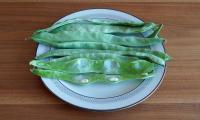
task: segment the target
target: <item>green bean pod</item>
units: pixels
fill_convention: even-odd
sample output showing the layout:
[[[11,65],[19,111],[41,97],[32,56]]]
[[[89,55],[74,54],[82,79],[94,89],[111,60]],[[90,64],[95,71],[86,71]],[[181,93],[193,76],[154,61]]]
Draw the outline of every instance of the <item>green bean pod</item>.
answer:
[[[125,61],[118,61],[111,59],[97,60],[93,60],[86,58],[77,58],[77,59],[59,62],[45,61],[38,60],[34,60],[30,62],[30,65],[32,65],[39,68],[52,70],[59,71],[65,71],[69,73],[92,73],[111,74],[146,74],[152,72],[154,68],[154,64],[150,62],[143,60]]]
[[[41,32],[33,35],[32,38],[33,40],[37,42],[44,41],[44,40],[46,41],[59,42],[93,42],[106,43],[118,45],[133,46],[148,46],[158,44],[163,42],[165,40],[162,38],[148,38],[132,36],[126,36],[128,37],[122,36],[118,36],[110,34],[106,34],[96,31],[98,32],[90,32],[83,30],[79,30],[75,31],[62,31],[55,34],[47,32]]]
[[[78,85],[85,85],[95,83],[105,83],[103,84],[112,83],[116,83],[128,80],[139,79],[146,79],[152,77],[153,77],[153,73],[145,74],[133,74],[115,75],[98,74],[94,73],[78,74],[69,74],[68,72],[64,71],[45,70],[43,69],[33,68],[32,70],[31,68],[31,72],[36,75],[46,78],[56,79],[65,81]]]
[[[144,23],[143,26],[137,26],[133,27],[127,26],[108,25],[102,25],[87,23],[78,23],[74,24],[69,24],[61,26],[56,28],[53,25],[54,29],[50,28],[46,31],[52,33],[57,33],[61,31],[74,31],[72,32],[81,31],[94,32],[111,33],[121,33],[125,34],[142,33],[155,28],[158,26],[154,23]]]
[[[123,20],[125,21],[120,20],[104,19],[83,19],[75,18],[77,19],[64,20],[66,21],[59,22],[55,24],[54,23],[51,27],[41,30],[38,31],[51,31],[61,27],[64,26],[72,24],[78,24],[76,23],[82,24],[86,24],[101,25],[119,26],[133,27],[137,27],[140,26],[138,27],[144,26],[144,22],[139,22],[127,21]]]
[[[95,56],[92,58],[99,58],[99,57],[107,55],[108,56],[118,55],[119,56],[114,58],[120,58],[122,56],[130,56],[140,58],[146,58],[158,64],[163,65],[164,65],[166,60],[167,62],[170,58],[171,57],[166,54],[158,51],[154,51],[145,49],[141,49],[135,50],[137,49],[130,51],[120,51],[106,50],[102,50],[84,49],[56,49],[40,55],[35,58],[38,59],[42,59],[44,58],[57,56],[60,57],[67,56],[63,58],[60,59],[66,59],[70,58],[71,55],[73,59],[74,58],[73,56],[81,57],[77,55],[81,54],[83,58],[84,57],[88,57]],[[83,55],[86,54],[85,56]],[[128,59],[127,57],[126,59]]]

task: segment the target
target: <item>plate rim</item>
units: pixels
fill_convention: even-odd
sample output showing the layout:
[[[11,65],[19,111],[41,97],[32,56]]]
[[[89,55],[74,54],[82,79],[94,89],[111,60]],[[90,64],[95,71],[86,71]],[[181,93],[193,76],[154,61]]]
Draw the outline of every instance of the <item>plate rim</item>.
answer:
[[[50,89],[42,79],[41,77],[39,78],[43,81],[42,82],[47,89],[55,96],[58,97],[58,98],[66,103],[78,108],[81,108],[86,110],[99,111],[106,111],[104,112],[109,111],[107,112],[113,111],[117,111],[125,109],[138,105],[140,103],[141,103],[150,97],[159,87],[163,81],[166,73],[167,68],[167,64],[165,63],[164,67],[163,65],[164,69],[161,79],[160,78],[159,82],[153,90],[147,95],[143,97],[143,98],[136,102],[132,104],[130,104],[126,106],[118,108],[110,109],[93,109],[85,107],[79,106],[68,101],[63,99],[63,98],[60,97]],[[71,14],[83,11],[92,10],[110,10],[123,13],[127,14],[136,18],[142,21],[143,22],[145,22],[141,19],[139,18],[141,17],[136,17],[136,16],[129,13],[125,12],[121,10],[112,9],[108,8],[94,8],[90,9],[82,9],[74,11],[67,15],[65,16],[71,15]],[[166,54],[166,49],[164,45],[164,43],[162,43],[163,49]],[[36,51],[38,50],[39,46],[39,45],[38,43]],[[62,17],[55,22],[55,23],[61,19],[64,17]],[[35,54],[36,57],[37,53],[37,51]]]

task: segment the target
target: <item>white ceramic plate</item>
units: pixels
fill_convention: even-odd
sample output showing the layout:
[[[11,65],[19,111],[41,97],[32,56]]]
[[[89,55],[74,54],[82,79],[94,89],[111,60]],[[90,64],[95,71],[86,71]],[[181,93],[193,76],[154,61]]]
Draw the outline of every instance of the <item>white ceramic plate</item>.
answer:
[[[53,93],[58,97],[64,101],[76,106],[87,109],[96,110],[114,110],[121,109],[136,105],[136,104],[140,103],[150,96],[156,89],[160,84],[164,76],[165,70],[166,67],[160,67],[156,70],[155,77],[152,77],[154,78],[143,80],[134,80],[126,81],[121,83],[115,84],[101,85],[103,84],[93,84],[85,86],[79,86],[75,85],[59,80],[53,79],[41,78],[46,87]],[[107,9],[91,9],[87,10],[84,10],[77,12],[71,14],[64,17],[56,22],[60,22],[68,19],[77,18],[101,18],[118,19],[122,20],[141,21],[141,20],[133,16],[120,11],[113,10]],[[39,44],[36,55],[38,55],[48,51],[52,48]],[[164,48],[162,44],[151,47],[152,49],[164,52]]]

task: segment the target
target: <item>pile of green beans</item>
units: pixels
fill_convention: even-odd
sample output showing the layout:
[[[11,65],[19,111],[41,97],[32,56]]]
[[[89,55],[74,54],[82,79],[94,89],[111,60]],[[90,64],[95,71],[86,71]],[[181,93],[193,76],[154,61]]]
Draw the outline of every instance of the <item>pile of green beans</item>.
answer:
[[[170,56],[163,52],[151,50],[150,47],[154,45],[161,44],[164,42],[164,38],[159,37],[159,33],[163,26],[162,24],[156,24],[152,22],[136,22],[120,20],[104,19],[79,19],[77,18],[68,20],[54,24],[48,28],[35,31],[32,36],[32,38],[35,42],[53,47],[54,49],[35,57],[36,58],[29,63],[34,67],[30,70],[34,74],[42,77],[49,78],[64,80],[77,85],[82,85],[99,82],[100,83],[116,83],[127,80],[136,79],[144,79],[149,78],[154,76],[154,72],[157,65],[164,66],[166,61],[170,60]],[[154,31],[150,33],[152,34],[145,35],[148,31]]]

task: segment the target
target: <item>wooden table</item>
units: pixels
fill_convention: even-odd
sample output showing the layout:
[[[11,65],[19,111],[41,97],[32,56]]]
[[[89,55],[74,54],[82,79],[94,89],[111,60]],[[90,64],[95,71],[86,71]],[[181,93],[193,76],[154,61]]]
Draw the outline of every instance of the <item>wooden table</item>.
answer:
[[[149,3],[151,4],[145,3],[0,3],[0,77],[0,120],[51,120],[55,119],[72,120],[78,119],[81,120],[102,120],[119,120],[123,119],[127,120],[131,120],[135,119],[140,120],[160,120],[164,119],[169,120],[200,120],[200,3]],[[63,16],[76,11],[91,8],[108,8],[120,10],[128,13],[133,14],[146,21],[154,21],[158,23],[163,23],[165,26],[161,34],[167,39],[166,45],[167,51],[174,59],[168,63],[167,73],[164,81],[158,90],[146,101],[135,107],[120,111],[112,112],[93,112],[77,108],[65,103],[57,98],[46,89],[38,77],[32,75],[29,71],[30,66],[27,64],[35,55],[37,45],[35,43],[28,39],[33,31],[40,28],[45,28]]]

